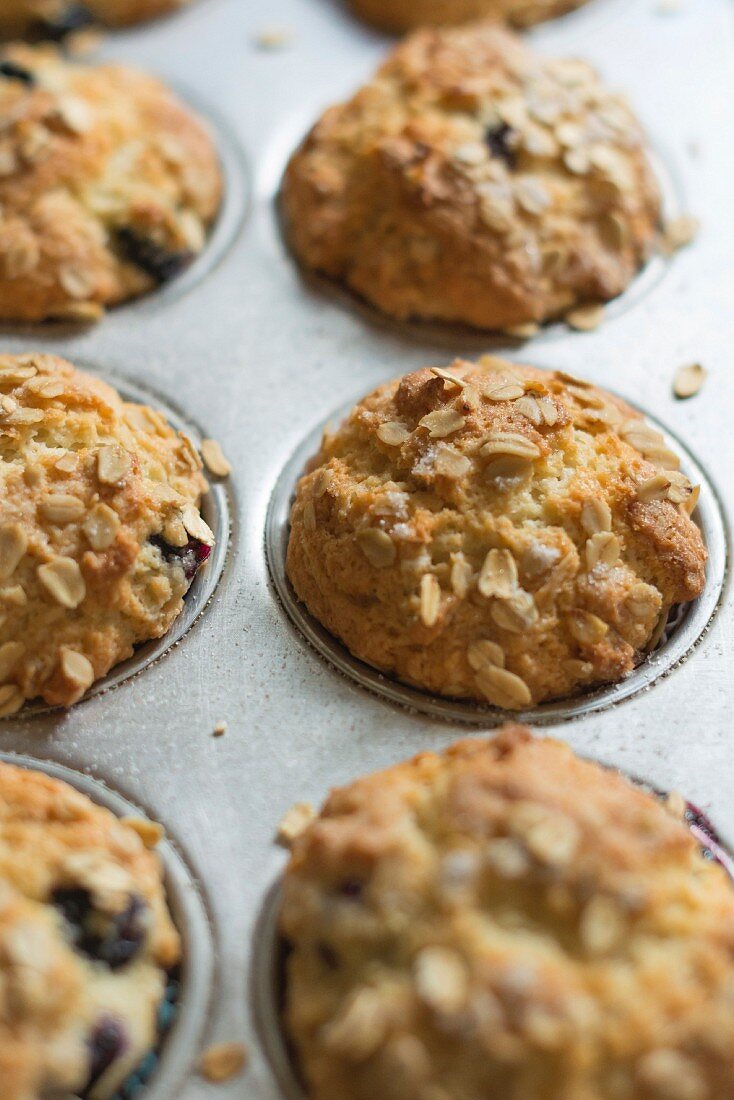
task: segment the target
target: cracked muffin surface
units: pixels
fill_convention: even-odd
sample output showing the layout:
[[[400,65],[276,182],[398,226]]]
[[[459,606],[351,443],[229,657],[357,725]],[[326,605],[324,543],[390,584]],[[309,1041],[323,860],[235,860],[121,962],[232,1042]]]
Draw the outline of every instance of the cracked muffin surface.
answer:
[[[0,319],[21,321],[60,320],[92,321],[100,317],[104,308],[144,294],[181,273],[201,251],[220,204],[222,185],[216,150],[202,123],[159,80],[121,65],[87,66],[63,59],[53,47],[11,46],[0,53]]]
[[[700,595],[705,581],[706,549],[699,529],[689,516],[698,496],[660,434],[626,403],[583,381],[486,356],[475,364],[458,360],[448,369],[426,368],[384,385],[358,403],[338,429],[327,433],[296,490],[287,555],[287,572],[296,593],[312,614],[362,660],[402,680],[435,693],[517,709],[623,679],[655,643],[672,607]]]
[[[559,16],[583,5],[588,0],[350,0],[351,8],[364,19],[383,29],[398,33],[412,30],[423,26],[452,25],[488,17],[505,21],[513,26],[526,27]]]
[[[441,755],[427,753],[332,792],[318,818],[295,841],[284,882],[279,925],[285,948],[285,1020],[311,1100],[478,1100],[713,1100],[734,1094],[734,999],[734,890],[725,870],[703,852],[677,814],[681,799],[660,800],[617,773],[576,757],[567,745],[537,738],[517,726],[504,728],[495,739],[458,742]]]
[[[0,9],[0,36],[27,35],[40,39],[61,40],[66,36],[96,23],[112,26],[123,26],[154,18],[183,7],[190,0],[3,0]]]
[[[206,486],[199,457],[186,435],[173,430],[162,415],[150,407],[124,402],[114,388],[59,359],[48,355],[0,356],[0,716],[13,713],[27,700],[39,695],[50,704],[70,705],[115,664],[131,655],[136,644],[163,635],[182,611],[183,598],[198,568],[206,562],[215,538],[198,511]]]
[[[164,994],[167,972],[180,958],[180,939],[168,912],[157,854],[147,849],[134,829],[66,784],[36,772],[0,763],[0,1076],[3,1100],[30,1100],[78,1096],[98,1100],[110,1097],[157,1042],[157,1011]]]
[[[542,58],[496,24],[485,22],[454,29],[417,31],[396,48],[374,76],[349,102],[328,109],[290,160],[283,182],[281,201],[285,232],[300,263],[344,284],[385,313],[399,319],[415,317],[499,330],[561,317],[576,307],[612,299],[623,291],[655,245],[661,202],[639,125],[624,100],[606,89],[589,66],[579,60]]]

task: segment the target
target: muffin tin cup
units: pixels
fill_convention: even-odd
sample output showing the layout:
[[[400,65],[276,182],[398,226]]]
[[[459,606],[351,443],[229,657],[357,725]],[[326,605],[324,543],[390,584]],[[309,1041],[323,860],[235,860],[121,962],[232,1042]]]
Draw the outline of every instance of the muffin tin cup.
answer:
[[[570,334],[571,328],[564,320],[551,320],[541,325],[532,337],[514,337],[510,332],[477,328],[465,324],[409,318],[400,321],[383,312],[344,282],[305,267],[291,249],[289,229],[279,190],[274,199],[274,215],[277,231],[304,283],[313,293],[338,306],[381,332],[420,345],[450,349],[452,354],[474,355],[509,347],[520,347],[531,339],[534,346],[556,343]],[[641,305],[645,300],[672,272],[676,256],[666,256],[659,248],[654,250],[621,294],[604,304],[604,315],[600,328],[610,324]],[[648,157],[660,190],[661,200],[661,227],[687,213],[682,185],[671,155],[653,143]]]
[[[265,549],[271,582],[284,611],[305,640],[338,671],[365,688],[400,706],[446,721],[493,727],[512,718],[539,726],[572,720],[616,705],[652,687],[660,678],[670,675],[703,640],[721,602],[728,570],[727,532],[719,498],[710,479],[681,441],[643,409],[648,422],[665,436],[666,445],[681,457],[681,468],[693,484],[700,484],[700,496],[693,518],[702,531],[708,551],[707,580],[702,595],[690,603],[673,609],[658,644],[624,680],[601,686],[569,699],[545,703],[522,711],[508,711],[495,707],[437,696],[395,679],[358,659],[312,615],[296,595],[285,570],[290,526],[289,516],[297,483],[309,459],[317,453],[325,427],[340,423],[362,394],[313,429],[289,458],[277,480],[268,507],[265,530]]]
[[[167,898],[173,921],[182,938],[182,960],[180,966],[181,990],[176,1003],[176,1014],[157,1051],[158,1063],[144,1090],[145,1100],[177,1100],[180,1084],[190,1069],[207,1021],[210,994],[214,970],[214,950],[209,918],[199,889],[172,839],[165,839],[156,848],[161,861]],[[28,756],[0,752],[0,761],[38,771],[68,784],[118,817],[148,817],[140,808],[116,792],[87,776],[56,763],[36,760]]]
[[[260,1041],[284,1100],[308,1100],[300,1075],[295,1053],[286,1033],[283,1018],[285,995],[287,947],[279,933],[278,924],[283,888],[283,875],[279,874],[266,892],[256,926],[253,944],[250,987],[255,1021]],[[717,858],[734,882],[734,850],[729,840],[722,837],[716,827]],[[633,784],[662,798],[661,793],[653,784],[634,775],[626,775]],[[689,824],[689,829],[702,848],[709,848],[709,844],[696,825]],[[604,765],[603,761],[593,761],[591,757],[580,754],[582,758]]]
[[[186,1033],[180,1019],[163,1048],[160,1070],[137,1100],[303,1100],[280,1030],[274,963],[275,899],[266,918],[261,907],[283,861],[273,843],[278,821],[295,801],[320,802],[326,790],[427,749],[441,749],[467,732],[517,716],[430,697],[361,666],[304,614],[284,576],[289,501],[304,462],[318,448],[318,432],[299,442],[335,406],[407,371],[514,342],[447,326],[392,323],[337,288],[310,289],[285,247],[273,203],[289,153],[325,107],[351,96],[394,42],[352,19],[344,0],[194,0],[174,17],[107,37],[103,56],[163,73],[212,126],[225,170],[225,206],[206,249],[182,278],[115,310],[89,329],[40,325],[5,332],[2,351],[50,350],[92,370],[102,365],[125,396],[153,402],[184,428],[191,413],[221,445],[234,470],[228,482],[214,483],[204,516],[219,529],[222,557],[230,518],[237,534],[226,561],[215,556],[194,584],[183,615],[165,638],[145,645],[94,688],[95,700],[45,715],[34,705],[0,722],[0,749],[59,761],[58,774],[108,795],[84,773],[103,779],[171,828],[202,885],[203,966],[192,960],[182,992],[196,1004],[196,1024]],[[732,405],[730,270],[734,233],[728,182],[734,172],[734,100],[729,92],[734,23],[730,0],[691,0],[665,15],[658,1],[588,0],[580,10],[529,31],[528,42],[548,55],[584,57],[628,97],[649,133],[669,218],[683,212],[701,218],[701,234],[671,260],[655,258],[607,310],[605,323],[589,334],[550,324],[515,353],[518,360],[554,366],[606,386],[657,415],[686,446],[684,466],[703,485],[698,514],[711,553],[706,591],[672,628],[672,637],[625,682],[598,694],[533,710],[528,717],[583,752],[682,791],[709,811],[726,836],[734,836],[731,655],[734,638],[734,608],[726,587],[728,517],[734,512]],[[214,1087],[194,1070],[200,1052],[210,1042],[242,1042],[250,1055],[245,1073]],[[675,369],[695,360],[710,371],[702,393],[683,404],[672,400]],[[171,900],[191,961],[198,951],[198,933],[185,930],[187,892],[199,893],[182,867],[180,904],[174,870],[169,873]],[[270,1007],[255,994],[259,973],[267,987]],[[261,48],[261,33],[273,30],[276,48]]]
[[[44,342],[76,334],[89,327],[92,332],[96,326],[108,324],[119,317],[126,323],[132,323],[150,313],[169,307],[193,290],[220,266],[234,245],[246,222],[251,202],[251,182],[246,158],[230,126],[220,114],[184,87],[172,82],[172,87],[182,102],[196,113],[211,137],[217,153],[222,177],[222,201],[202,249],[179,275],[141,295],[110,306],[100,320],[91,324],[51,319],[40,322],[13,322],[0,320],[0,334],[23,336]]]
[[[208,476],[209,490],[202,499],[201,514],[214,534],[216,542],[206,563],[196,574],[185,597],[182,611],[162,637],[141,643],[131,657],[117,664],[103,677],[96,681],[83,697],[82,702],[117,687],[159,661],[184,639],[211,602],[225,568],[230,546],[231,526],[229,497],[226,482]],[[173,428],[186,434],[198,451],[205,434],[179,410],[173,408],[153,390],[97,369],[80,361],[78,365],[116,389],[125,401],[149,405],[162,413]],[[40,700],[31,700],[12,718],[24,718],[61,710]]]

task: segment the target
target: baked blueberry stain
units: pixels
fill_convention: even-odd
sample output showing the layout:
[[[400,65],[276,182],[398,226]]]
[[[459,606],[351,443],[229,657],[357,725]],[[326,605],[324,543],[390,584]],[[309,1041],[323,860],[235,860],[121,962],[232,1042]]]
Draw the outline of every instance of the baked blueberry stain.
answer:
[[[129,227],[122,227],[116,231],[117,246],[123,258],[145,272],[157,283],[161,284],[173,279],[189,266],[196,255],[190,250],[170,250]]]
[[[360,898],[363,892],[363,883],[355,879],[347,879],[342,882],[339,887],[339,894],[351,900],[356,900]]]
[[[317,945],[317,951],[321,961],[327,969],[334,970],[339,969],[339,959],[337,954],[331,946],[320,941]]]
[[[29,87],[34,86],[36,82],[34,74],[29,70],[21,65],[9,60],[0,60],[0,74],[3,78],[18,81]]]
[[[504,161],[511,170],[517,166],[517,156],[512,144],[514,129],[504,121],[496,125],[488,127],[485,131],[485,141],[490,151],[491,155]]]
[[[167,542],[161,535],[150,536],[149,542],[160,550],[165,562],[169,564],[178,564],[182,567],[187,580],[191,582],[198,571],[208,559],[211,553],[211,547],[197,539],[190,539],[187,544],[181,547],[176,547]]]
[[[68,36],[93,24],[95,20],[88,8],[80,3],[70,2],[61,6],[56,14],[45,16],[34,21],[30,31],[30,36],[35,40],[43,40],[61,42]]]
[[[123,1028],[118,1021],[110,1017],[105,1017],[98,1022],[91,1034],[88,1041],[89,1055],[89,1077],[85,1088],[80,1095],[82,1100],[90,1096],[90,1091],[110,1067],[126,1050],[127,1042]]]
[[[93,960],[105,963],[111,970],[117,970],[132,961],[140,951],[146,938],[146,922],[147,906],[141,898],[133,895],[123,911],[113,916],[102,913],[94,907],[90,894],[87,890],[78,887],[58,888],[52,895],[52,902],[66,921],[69,938],[76,950]]]

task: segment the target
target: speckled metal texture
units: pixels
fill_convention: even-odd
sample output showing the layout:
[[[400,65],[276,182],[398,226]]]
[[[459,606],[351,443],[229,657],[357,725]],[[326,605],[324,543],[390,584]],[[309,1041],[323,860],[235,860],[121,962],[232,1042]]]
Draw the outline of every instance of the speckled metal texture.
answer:
[[[89,331],[29,330],[4,333],[3,351],[51,350],[153,393],[222,445],[235,470],[226,487],[232,542],[211,603],[179,643],[149,668],[68,711],[21,714],[0,724],[0,750],[60,764],[103,782],[164,824],[195,879],[209,917],[216,953],[213,987],[187,990],[210,1003],[204,1035],[157,1080],[155,1098],[281,1100],[292,1091],[272,1037],[278,1021],[268,1002],[273,888],[285,861],[273,838],[280,816],[298,799],[320,803],[328,788],[427,748],[441,748],[468,730],[454,715],[412,712],[339,673],[292,625],[269,577],[265,548],[267,506],[283,468],[314,428],[356,395],[417,366],[488,349],[491,341],[450,331],[383,323],[316,281],[303,281],[281,241],[274,200],[285,159],[322,107],[347,95],[370,73],[390,41],[358,25],[337,0],[199,0],[173,18],[106,38],[102,54],[157,70],[209,115],[226,155],[231,199],[213,265],[205,257],[196,279],[119,310]],[[512,358],[576,373],[618,392],[653,415],[681,440],[711,482],[710,502],[720,501],[725,533],[734,505],[734,372],[734,220],[730,214],[734,166],[734,96],[731,85],[734,15],[731,0],[683,0],[676,11],[653,0],[591,0],[579,12],[531,32],[532,43],[549,54],[585,56],[629,96],[647,127],[675,205],[701,218],[702,230],[692,246],[644,274],[596,332],[581,334],[557,328],[507,352]],[[725,837],[734,836],[733,651],[734,613],[726,580],[726,543],[715,557],[708,585],[722,585],[718,608],[704,635],[682,661],[632,695],[574,717],[545,715],[543,731],[566,738],[577,750],[648,780],[659,788],[676,788],[709,812]],[[198,1051],[212,1041],[245,1041],[251,1056],[246,1074],[216,1088],[203,1082],[193,1070]],[[710,371],[702,392],[686,402],[672,397],[672,378],[677,367],[698,360]],[[291,37],[279,50],[257,48],[255,37],[275,26]],[[211,736],[218,721],[228,722],[225,736]]]

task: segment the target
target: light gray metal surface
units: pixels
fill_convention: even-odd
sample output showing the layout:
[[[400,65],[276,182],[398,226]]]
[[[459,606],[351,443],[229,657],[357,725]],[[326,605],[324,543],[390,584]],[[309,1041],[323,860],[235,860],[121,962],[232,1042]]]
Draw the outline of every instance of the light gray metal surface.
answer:
[[[256,1027],[251,961],[262,962],[270,940],[262,909],[285,858],[272,841],[281,814],[297,799],[319,803],[329,787],[428,747],[442,747],[467,729],[449,719],[404,710],[342,676],[293,628],[269,581],[263,542],[268,501],[282,469],[308,433],[346,401],[395,374],[460,353],[476,355],[485,341],[383,324],[301,279],[280,241],[273,201],[286,156],[322,107],[350,92],[371,70],[389,42],[352,21],[336,0],[201,0],[171,20],[106,39],[103,54],[158,70],[222,124],[232,194],[243,213],[245,202],[236,146],[248,159],[253,196],[243,226],[227,212],[228,252],[189,285],[116,311],[88,333],[17,332],[0,338],[2,350],[49,349],[153,391],[220,442],[235,469],[228,486],[233,538],[220,583],[208,608],[178,645],[138,676],[65,712],[21,715],[0,724],[0,749],[59,763],[99,779],[163,822],[197,880],[210,916],[217,955],[206,1039],[246,1041],[252,1058],[246,1075],[218,1088],[164,1069],[155,1097],[279,1100],[284,1096]],[[510,357],[577,373],[615,390],[650,412],[679,437],[711,478],[728,516],[734,506],[734,373],[734,229],[730,192],[734,171],[734,11],[729,0],[683,0],[680,10],[663,13],[657,0],[591,0],[583,10],[532,33],[534,45],[552,54],[584,55],[627,93],[645,122],[681,206],[702,219],[696,242],[639,284],[596,333],[558,332],[509,349]],[[578,749],[666,788],[677,788],[710,811],[725,836],[734,836],[732,721],[734,686],[731,665],[734,613],[726,587],[722,605],[699,645],[680,666],[630,698],[551,729]],[[675,402],[670,387],[677,366],[700,360],[711,373],[702,393],[688,402]],[[289,47],[271,52],[255,49],[252,37],[275,24],[293,34]],[[722,581],[725,556],[719,552],[709,584]],[[225,737],[211,737],[219,720],[229,723]]]

